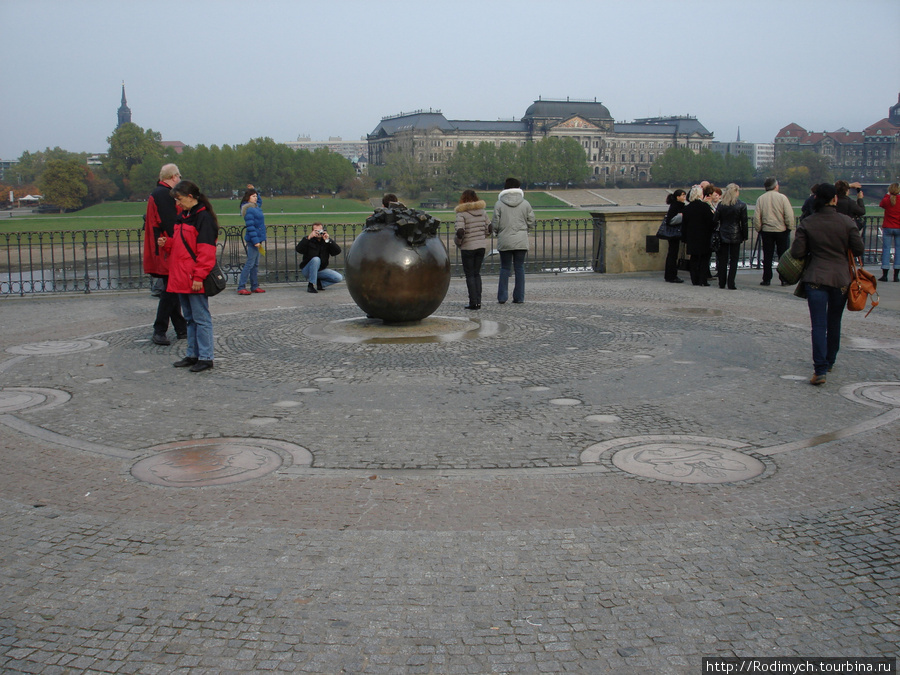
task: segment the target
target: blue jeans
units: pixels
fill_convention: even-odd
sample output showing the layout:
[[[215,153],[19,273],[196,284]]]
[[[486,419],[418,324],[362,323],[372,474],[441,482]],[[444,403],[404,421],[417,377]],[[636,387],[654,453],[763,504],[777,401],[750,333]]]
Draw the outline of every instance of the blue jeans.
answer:
[[[182,312],[187,322],[187,345],[185,357],[213,361],[213,340],[212,321],[207,296],[202,293],[192,293],[190,294],[179,294]]]
[[[525,272],[524,266],[528,250],[500,250],[500,270],[498,292],[498,302],[505,303],[508,299],[508,284],[511,268],[514,272],[515,279],[513,293],[513,302],[524,302]]]
[[[891,250],[893,250],[893,269],[900,269],[900,228],[882,228],[882,232],[883,244],[881,268],[885,270],[891,269]]]
[[[830,367],[834,365],[840,346],[841,320],[846,303],[846,295],[838,288],[821,285],[816,289],[807,283],[806,290],[811,323],[812,351],[815,375],[825,375]]]
[[[238,290],[244,289],[249,278],[251,290],[255,290],[259,286],[258,279],[258,268],[260,256],[259,248],[253,245],[248,242],[247,247],[247,259],[245,264],[242,269],[239,279],[238,286]]]
[[[321,263],[321,258],[317,257],[313,257],[301,270],[301,274],[306,278],[309,283],[316,284],[321,283],[323,288],[339,282],[343,280],[343,276],[339,273],[328,268],[320,269]]]

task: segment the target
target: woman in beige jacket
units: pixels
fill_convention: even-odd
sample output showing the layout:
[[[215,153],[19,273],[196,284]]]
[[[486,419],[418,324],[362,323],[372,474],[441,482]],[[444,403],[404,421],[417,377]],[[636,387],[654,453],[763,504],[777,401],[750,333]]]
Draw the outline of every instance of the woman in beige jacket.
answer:
[[[464,309],[477,310],[481,308],[482,282],[480,271],[483,263],[488,238],[490,234],[490,228],[485,209],[486,203],[478,198],[474,190],[465,190],[462,194],[459,205],[455,208],[456,216],[456,242],[459,247],[467,286],[469,303]]]

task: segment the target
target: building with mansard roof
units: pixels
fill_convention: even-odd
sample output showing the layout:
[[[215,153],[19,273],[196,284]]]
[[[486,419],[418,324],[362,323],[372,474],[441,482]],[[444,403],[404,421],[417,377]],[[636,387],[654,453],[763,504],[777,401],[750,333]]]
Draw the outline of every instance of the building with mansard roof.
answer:
[[[895,181],[900,171],[900,95],[898,102],[889,109],[889,115],[859,132],[850,131],[844,128],[831,132],[810,132],[793,122],[780,130],[774,140],[776,158],[786,152],[799,151],[810,151],[828,158],[831,167],[836,176],[853,181]]]
[[[498,146],[506,142],[521,146],[547,137],[574,138],[584,149],[593,181],[604,184],[622,180],[641,182],[650,181],[650,169],[654,161],[670,147],[686,147],[696,152],[709,147],[714,137],[694,116],[677,116],[646,118],[627,123],[615,122],[607,107],[598,101],[556,100],[539,99],[529,106],[521,119],[490,121],[448,120],[439,110],[422,110],[385,117],[367,137],[369,164],[375,166],[384,165],[386,156],[393,152],[409,153],[437,174],[442,172],[458,146],[470,143],[490,142]]]

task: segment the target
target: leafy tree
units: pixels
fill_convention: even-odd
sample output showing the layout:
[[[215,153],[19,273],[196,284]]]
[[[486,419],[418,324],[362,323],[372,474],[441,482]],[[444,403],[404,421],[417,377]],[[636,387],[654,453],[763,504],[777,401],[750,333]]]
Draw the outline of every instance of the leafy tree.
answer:
[[[85,171],[87,194],[83,202],[84,206],[88,206],[100,203],[115,196],[117,192],[117,188],[111,180],[92,171],[88,167]]]
[[[705,149],[696,154],[688,148],[681,147],[669,149],[661,155],[652,166],[653,181],[659,184],[671,186],[696,184],[703,180],[708,180],[718,185],[724,185],[731,182],[742,184],[751,180],[754,176],[754,171],[749,159],[744,156],[724,155]]]
[[[369,198],[369,191],[375,187],[370,177],[366,176],[357,176],[342,184],[340,191],[340,198],[353,199],[363,201]]]
[[[584,151],[580,144],[573,139],[550,137],[518,147],[515,143],[504,143],[498,146],[490,142],[483,142],[477,145],[470,143],[458,147],[449,164],[450,172],[457,187],[477,186],[481,188],[501,187],[508,176],[516,176],[526,185],[536,183],[556,183],[563,184],[580,182],[586,179],[590,172]]]
[[[667,149],[652,165],[651,173],[654,181],[666,185],[686,185],[694,182],[693,170],[694,152],[688,148],[679,147]]]
[[[704,180],[708,180],[715,184],[722,184],[727,181],[725,169],[725,156],[707,149],[703,149],[694,156],[693,166],[694,166],[692,182],[698,182]]]
[[[160,169],[165,162],[154,162],[149,160],[133,167],[129,174],[128,180],[132,196],[148,196],[156,186],[159,179]],[[184,170],[179,164],[179,169]]]
[[[66,161],[73,160],[85,165],[87,161],[87,153],[72,153],[57,146],[53,149],[47,148],[43,151],[32,153],[25,151],[19,158],[17,164],[6,171],[6,179],[20,184],[25,183],[35,183],[40,177],[46,167],[48,161],[56,159]]]
[[[86,174],[86,167],[73,160],[54,160],[49,161],[40,178],[39,185],[46,203],[53,204],[65,209],[77,209],[81,208],[88,193]]]
[[[727,178],[723,182],[733,182],[744,186],[755,178],[755,169],[749,158],[743,155],[729,155],[724,156],[725,164],[725,173]]]
[[[385,155],[385,163],[383,169],[378,175],[384,181],[386,185],[405,195],[415,198],[431,186],[431,177],[427,167],[409,152],[393,151]]]
[[[782,152],[777,156],[774,166],[774,175],[778,178],[781,190],[787,194],[797,198],[805,197],[809,192],[810,185],[818,183],[833,182],[833,177],[828,158],[811,151],[797,151],[795,152]]]
[[[587,163],[587,156],[579,142],[569,138],[547,137],[537,143],[537,160],[543,174],[538,180],[562,185],[581,182],[589,176],[590,169]]]
[[[126,123],[116,129],[108,139],[109,145],[109,150],[103,166],[108,176],[123,188],[126,194],[130,194],[129,183],[130,173],[133,167],[146,161],[162,164],[161,160],[164,154],[163,148],[160,144],[161,134],[150,129],[145,130],[133,123]]]

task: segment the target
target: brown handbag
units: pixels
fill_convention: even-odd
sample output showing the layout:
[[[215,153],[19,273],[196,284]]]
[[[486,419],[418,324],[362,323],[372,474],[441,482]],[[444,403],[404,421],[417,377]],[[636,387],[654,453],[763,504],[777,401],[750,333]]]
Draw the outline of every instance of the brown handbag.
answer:
[[[848,250],[848,256],[851,275],[851,279],[847,294],[847,309],[851,311],[862,311],[867,304],[867,300],[871,300],[871,306],[865,316],[866,318],[879,303],[879,297],[876,290],[877,281],[875,276],[862,268],[862,259],[858,268],[853,254]]]

